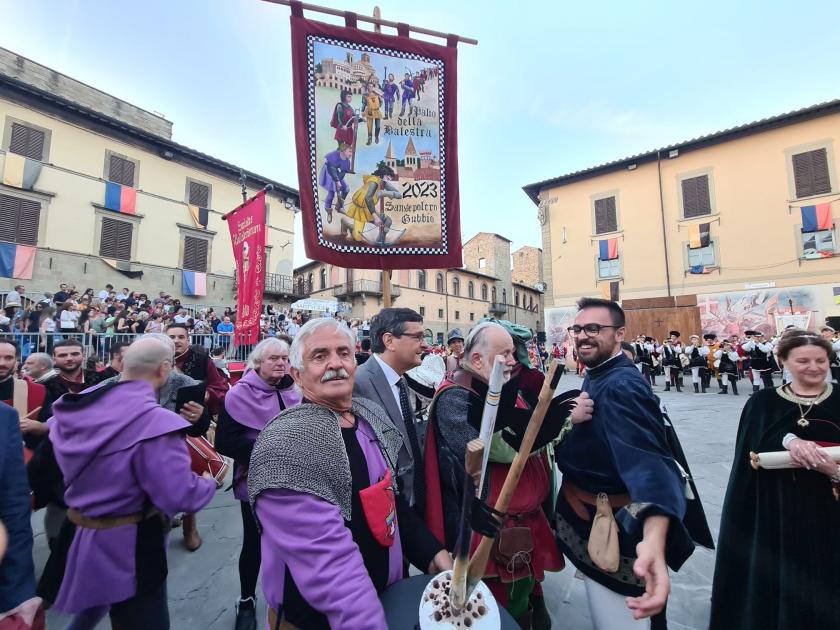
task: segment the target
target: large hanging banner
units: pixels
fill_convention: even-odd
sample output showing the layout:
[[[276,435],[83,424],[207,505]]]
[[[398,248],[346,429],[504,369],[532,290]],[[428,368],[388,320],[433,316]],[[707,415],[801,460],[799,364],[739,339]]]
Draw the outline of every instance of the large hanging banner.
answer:
[[[265,192],[260,193],[226,216],[230,231],[236,267],[237,304],[234,341],[235,345],[244,345],[258,343],[260,334],[260,323],[265,275],[264,261],[266,236],[265,223]]]
[[[401,27],[398,37],[355,29],[351,13],[345,28],[304,19],[294,2],[291,22],[297,158],[305,250],[309,258],[346,267],[387,269],[460,267],[462,263],[460,231],[456,128],[456,38],[450,37],[450,46],[441,46],[408,38],[408,27]]]

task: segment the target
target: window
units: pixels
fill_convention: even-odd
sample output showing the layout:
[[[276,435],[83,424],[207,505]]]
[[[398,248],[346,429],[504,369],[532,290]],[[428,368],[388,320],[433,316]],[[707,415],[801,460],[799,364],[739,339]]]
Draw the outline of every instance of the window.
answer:
[[[474,299],[475,295],[474,294],[474,285],[473,281],[469,281],[468,284],[467,288],[468,294],[468,298],[473,299]]]
[[[102,223],[100,241],[99,255],[103,257],[127,261],[131,259],[133,228],[133,224],[128,221],[123,221],[108,217],[102,217]]]
[[[710,267],[715,266],[716,262],[714,248],[713,244],[710,243],[708,246],[696,248],[688,247],[688,263],[689,267],[700,267],[698,266]]]
[[[40,161],[44,159],[46,140],[46,132],[17,122],[11,122],[11,128],[9,150],[11,152],[31,159]]]
[[[436,343],[439,345],[443,345],[444,341],[444,333],[442,332],[438,332],[436,336]]]
[[[829,193],[832,191],[828,165],[827,149],[825,147],[791,155],[796,198],[799,198]]]
[[[814,232],[802,232],[802,256],[806,259],[816,259],[830,257],[834,256],[836,249],[835,233],[833,229],[827,229]]]
[[[534,302],[532,294],[530,297],[529,295],[529,309],[532,309],[533,311],[534,306]],[[523,303],[524,305],[524,301],[523,299]]]
[[[425,316],[425,310],[426,312],[425,306],[419,306],[419,310],[418,311],[421,316]]]
[[[479,269],[483,269],[486,268],[486,259],[482,257],[483,258],[479,258],[478,263]]]
[[[488,290],[487,285],[486,283],[482,283],[481,288],[481,298],[483,301],[487,301],[488,297]]]
[[[502,290],[502,304],[507,304],[507,297],[506,290],[504,287]]]
[[[439,319],[443,319],[444,317],[444,313],[443,309],[438,309],[438,317]]]
[[[455,320],[459,320],[460,318],[460,313],[457,309],[454,313],[454,318]]]
[[[712,213],[708,174],[689,178],[681,180],[682,201],[683,209],[683,217],[687,219],[707,215]]]
[[[423,270],[418,270],[417,275],[417,282],[419,290],[426,290],[426,272]]]
[[[494,303],[498,302],[497,301],[497,290],[495,286],[493,286],[491,291],[491,295],[492,297],[491,301]]]
[[[617,258],[612,260],[598,260],[598,273],[599,279],[617,278],[620,277],[620,259]]]
[[[313,274],[310,272],[307,277],[307,286],[310,292],[313,288]]]
[[[210,185],[194,181],[188,178],[187,181],[187,200],[188,204],[206,208],[210,208],[210,195],[211,189]]]
[[[455,297],[460,295],[460,281],[458,277],[453,277],[452,284],[452,293]]]
[[[471,322],[474,321],[474,312],[470,312],[469,315],[469,319]]]
[[[327,285],[327,278],[326,269],[322,267],[319,273],[320,289],[322,290],[326,289]]]
[[[445,289],[443,273],[438,272],[436,275],[436,291],[439,293],[444,293]]]
[[[616,204],[616,200],[615,195],[594,200],[595,233],[600,234],[614,232],[618,231]]]
[[[106,174],[106,179],[112,182],[131,187],[136,187],[137,163],[130,159],[113,154],[107,153],[108,158]]]
[[[519,291],[516,291],[515,294],[515,306],[518,307],[519,307],[520,303],[520,295]]]
[[[206,272],[207,268],[208,250],[209,242],[205,239],[185,235],[184,244],[183,268],[189,270],[200,272]]]
[[[41,204],[36,201],[0,194],[0,240],[16,244],[36,246],[38,238]]]

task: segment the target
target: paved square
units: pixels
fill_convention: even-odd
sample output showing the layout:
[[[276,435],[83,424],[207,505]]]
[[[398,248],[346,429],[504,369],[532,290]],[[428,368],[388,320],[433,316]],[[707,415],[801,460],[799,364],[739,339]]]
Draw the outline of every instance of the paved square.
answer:
[[[241,541],[241,525],[239,508],[231,493],[219,491],[210,505],[198,515],[198,525],[205,544],[194,554],[183,549],[180,529],[172,532],[169,556],[169,605],[172,630],[232,629],[234,624],[234,604],[239,592],[238,557]],[[697,484],[713,534],[717,538],[722,504],[733,456],[734,442],[741,410],[751,390],[748,382],[742,380],[741,396],[718,395],[716,385],[706,394],[662,392],[662,384],[654,388],[665,403],[683,446]],[[669,627],[675,630],[704,630],[708,627],[709,603],[714,565],[714,553],[699,547],[679,573],[672,576],[672,591],[668,609]],[[563,572],[549,575],[544,585],[548,605],[556,628],[560,630],[587,630],[591,627],[583,583],[574,578],[574,568],[567,567]],[[35,548],[36,571],[40,574],[48,555],[42,524],[43,512],[33,515],[33,527],[36,533]],[[577,376],[566,374],[561,381],[561,389],[578,388],[581,381]],[[68,620],[57,613],[49,613],[49,627],[63,628]],[[264,620],[265,605],[260,597],[257,614]],[[107,629],[110,625],[106,620],[97,627]]]

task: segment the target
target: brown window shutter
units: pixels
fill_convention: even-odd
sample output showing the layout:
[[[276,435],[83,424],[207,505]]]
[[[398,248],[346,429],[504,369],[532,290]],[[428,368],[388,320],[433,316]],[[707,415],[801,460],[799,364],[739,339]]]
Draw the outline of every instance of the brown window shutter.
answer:
[[[35,129],[19,123],[13,122],[12,125],[9,151],[36,160],[41,161],[43,158],[45,139],[45,134],[42,130]]]
[[[614,197],[608,197],[603,199],[599,199],[595,201],[595,220],[596,234],[600,234],[617,231],[616,201]]]
[[[100,256],[122,260],[130,260],[131,256],[131,247],[133,227],[132,223],[125,221],[121,221],[103,216],[102,223],[102,228],[100,242]]]
[[[209,201],[210,187],[207,185],[190,181],[189,184],[189,199],[188,203],[194,205],[205,208],[209,208]]]
[[[6,195],[0,195],[0,240],[24,245],[37,246],[40,215],[40,203],[31,200],[18,198]]]
[[[133,187],[135,176],[135,164],[131,161],[111,154],[110,159],[108,180],[126,186]]]
[[[207,268],[208,241],[194,237],[186,236],[184,243],[184,251],[183,268],[198,272],[206,272]]]
[[[793,155],[792,160],[795,188],[797,198],[830,193],[831,189],[826,148],[815,150]]]
[[[704,175],[682,180],[683,208],[683,217],[690,218],[711,214],[711,208],[708,175]]]

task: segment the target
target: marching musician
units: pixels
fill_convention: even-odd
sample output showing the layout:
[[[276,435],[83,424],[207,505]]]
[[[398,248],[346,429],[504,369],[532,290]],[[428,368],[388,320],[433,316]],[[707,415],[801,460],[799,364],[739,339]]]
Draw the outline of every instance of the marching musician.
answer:
[[[712,377],[716,379],[720,388],[722,386],[715,363],[714,353],[721,347],[717,340],[717,336],[713,333],[703,334],[703,341],[705,349],[704,356],[706,360],[705,381],[706,390],[710,388]]]
[[[773,351],[773,344],[765,340],[762,331],[745,331],[746,342],[740,346],[749,357],[752,382],[754,393],[760,390],[759,381],[763,382],[765,389],[772,389],[773,387],[771,356]]]
[[[699,335],[690,335],[690,343],[685,350],[685,355],[689,361],[688,365],[691,371],[692,382],[695,393],[706,393],[706,368],[709,351],[708,347],[701,344]]]
[[[720,349],[714,352],[715,361],[713,366],[718,370],[719,376],[720,389],[719,394],[727,394],[729,385],[731,385],[733,395],[738,395],[737,385],[737,381],[739,377],[738,362],[739,356],[730,340],[725,340]]]
[[[666,380],[665,391],[670,391],[672,383],[675,386],[677,392],[681,392],[682,380],[682,362],[680,355],[684,355],[684,350],[680,338],[680,332],[675,330],[669,331],[669,336],[664,342],[661,348],[662,362]]]

